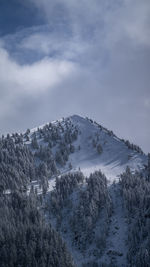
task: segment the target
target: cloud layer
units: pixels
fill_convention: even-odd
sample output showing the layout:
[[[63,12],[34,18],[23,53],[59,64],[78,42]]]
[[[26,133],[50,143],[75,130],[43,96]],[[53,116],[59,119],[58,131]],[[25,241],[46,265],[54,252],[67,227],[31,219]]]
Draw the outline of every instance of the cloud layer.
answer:
[[[118,0],[99,0],[85,0],[78,1],[70,0],[29,0],[25,5],[33,3],[40,12],[40,16],[45,20],[45,24],[28,27],[11,34],[7,34],[0,39],[0,112],[1,132],[22,130],[28,127],[75,113],[95,118],[99,122],[112,129],[119,135],[140,145],[147,153],[150,149],[150,121],[149,117],[150,109],[150,91],[149,87],[150,81],[149,75],[150,61],[150,5],[149,0],[140,1]]]

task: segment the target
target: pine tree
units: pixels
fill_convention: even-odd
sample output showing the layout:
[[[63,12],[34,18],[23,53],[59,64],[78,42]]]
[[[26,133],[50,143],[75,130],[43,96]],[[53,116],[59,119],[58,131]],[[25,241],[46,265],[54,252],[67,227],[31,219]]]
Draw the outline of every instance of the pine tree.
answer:
[[[32,138],[31,144],[33,149],[38,149],[39,147],[36,136],[36,134],[34,134],[34,136]]]
[[[97,146],[97,150],[98,154],[101,154],[103,150],[101,145],[99,143]]]

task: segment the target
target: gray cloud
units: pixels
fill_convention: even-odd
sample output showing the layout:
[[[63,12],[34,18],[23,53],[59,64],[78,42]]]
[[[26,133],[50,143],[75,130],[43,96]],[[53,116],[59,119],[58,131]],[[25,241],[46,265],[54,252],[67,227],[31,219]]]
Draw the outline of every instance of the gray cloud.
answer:
[[[149,118],[150,108],[149,72],[150,64],[150,36],[149,32],[150,20],[150,7],[149,0],[137,1],[122,0],[100,1],[96,0],[92,1],[83,0],[79,2],[72,0],[51,1],[47,0],[28,0],[36,5],[41,11],[46,21],[46,25],[32,27],[6,36],[1,41],[2,45],[0,51],[1,60],[0,65],[0,87],[3,88],[0,92],[0,112],[1,130],[22,130],[28,127],[32,127],[47,121],[76,113],[86,116],[92,117],[107,127],[114,130],[120,136],[129,139],[135,143],[139,144],[147,153],[150,149],[150,143],[149,139],[150,131],[150,122]]]

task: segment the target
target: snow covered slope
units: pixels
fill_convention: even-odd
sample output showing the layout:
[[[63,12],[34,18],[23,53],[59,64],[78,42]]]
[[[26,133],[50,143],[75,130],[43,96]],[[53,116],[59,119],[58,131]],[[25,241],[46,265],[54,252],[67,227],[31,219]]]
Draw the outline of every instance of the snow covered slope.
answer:
[[[128,266],[127,261],[128,247],[127,243],[128,231],[129,226],[127,222],[125,209],[123,205],[123,198],[120,193],[121,189],[120,183],[116,183],[121,175],[129,165],[131,171],[142,170],[147,163],[147,157],[138,146],[131,144],[127,141],[121,140],[110,131],[88,118],[83,118],[77,114],[70,117],[49,123],[47,125],[32,129],[28,135],[24,133],[24,141],[32,150],[38,172],[40,178],[38,181],[31,181],[31,183],[38,193],[46,192],[44,200],[46,218],[59,233],[65,242],[69,251],[74,259],[76,266],[80,267],[105,266],[109,266],[124,267]],[[107,187],[102,187],[102,175],[94,172],[100,170],[103,172],[109,182]],[[43,183],[43,178],[48,172],[47,179],[49,187],[47,191],[43,190],[46,182]],[[97,203],[101,204],[103,196],[107,196],[107,200],[100,209]],[[90,242],[88,240],[89,229],[91,229],[90,236],[92,236]],[[41,178],[43,187],[38,186]],[[81,178],[79,183],[77,177]],[[79,170],[83,173],[75,172]],[[84,245],[84,240],[88,241]],[[90,178],[86,180],[85,176]],[[93,176],[89,175],[93,172]],[[63,176],[60,174],[68,174]]]
[[[66,122],[69,122],[70,128],[74,127],[74,128],[78,129],[78,134],[77,139],[72,143],[75,149],[74,153],[70,153],[68,162],[72,164],[72,171],[78,170],[80,168],[83,173],[88,176],[93,171],[101,169],[105,174],[110,181],[111,182],[118,179],[118,175],[123,172],[128,165],[133,171],[142,169],[144,164],[146,164],[147,160],[147,155],[143,154],[139,147],[131,145],[130,143],[120,139],[113,134],[113,132],[108,130],[95,122],[87,118],[82,117],[77,115],[74,115],[67,118],[52,122],[51,124],[57,128],[64,126]],[[68,170],[68,165],[59,168],[62,173],[69,171]],[[35,128],[30,131],[30,136],[38,130]],[[56,150],[57,144],[52,149],[54,155]],[[38,140],[39,143],[45,145],[42,140]],[[98,152],[98,145],[100,145],[101,150],[102,151]],[[44,126],[38,127],[42,129]]]
[[[95,170],[101,169],[105,173],[108,178],[112,179],[116,179],[116,176],[123,172],[128,165],[132,170],[138,169],[142,169],[147,157],[143,154],[139,153],[135,150],[129,149],[125,142],[116,137],[113,133],[104,128],[100,126],[96,123],[89,120],[76,115],[75,115],[70,118],[73,124],[79,128],[81,132],[77,140],[74,144],[76,148],[80,145],[81,149],[76,151],[75,153],[70,156],[70,159],[73,167],[76,168],[80,167],[81,170],[87,175]],[[93,146],[93,140],[102,146],[102,152],[100,155],[97,151]]]

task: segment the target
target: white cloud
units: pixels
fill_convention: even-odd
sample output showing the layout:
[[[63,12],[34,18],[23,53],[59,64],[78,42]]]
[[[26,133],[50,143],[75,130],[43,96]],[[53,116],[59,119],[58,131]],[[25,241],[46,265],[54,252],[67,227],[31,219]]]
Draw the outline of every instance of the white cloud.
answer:
[[[130,39],[138,44],[150,45],[150,0],[137,0],[133,1],[129,0],[93,0],[92,2],[89,0],[83,0],[79,1],[71,0],[27,0],[31,1],[41,9],[45,14],[48,23],[53,24],[60,23],[64,23],[68,24],[74,35],[80,35],[84,38],[86,32],[91,34],[90,38],[94,37],[101,42],[106,41],[100,38],[104,38],[109,41],[114,41],[115,42],[123,38],[123,36]]]
[[[102,119],[103,124],[114,130],[119,128],[118,133],[124,137],[131,138],[133,142],[136,135],[136,140],[146,148],[149,143],[149,113],[148,115],[149,101],[144,99],[149,99],[150,94],[149,89],[150,36],[149,32],[150,16],[150,4],[149,0],[83,0],[79,1],[71,0],[27,0],[34,2],[38,7],[46,20],[46,25],[31,28],[16,34],[14,37],[15,48],[20,57],[29,56],[35,53],[39,54],[42,59],[31,64],[26,64],[22,66],[9,56],[5,49],[0,49],[0,87],[1,85],[0,112],[1,116],[5,117],[5,114],[18,111],[18,103],[22,97],[29,96],[30,98],[29,109],[33,111],[33,116],[29,116],[26,126],[30,127],[29,121],[31,122],[36,121],[34,125],[38,124],[38,116],[43,120],[50,120],[49,113],[53,114],[53,118],[73,113],[80,113],[94,117],[100,122]],[[12,48],[12,42],[13,36],[5,37],[3,48],[8,43]],[[23,115],[30,112],[26,108],[24,110],[19,107]],[[20,103],[28,105],[29,98]],[[18,122],[22,116],[18,113]],[[42,106],[39,112],[39,102]],[[14,56],[14,52],[10,55]]]
[[[41,92],[46,91],[44,90],[50,89],[55,85],[59,83],[68,76],[75,71],[76,71],[76,67],[74,63],[68,61],[64,61],[54,60],[48,58],[44,58],[40,61],[34,63],[30,65],[20,65],[10,58],[8,54],[5,50],[1,48],[0,51],[0,59],[1,57],[0,66],[0,82],[2,83],[6,83],[9,85],[15,84],[20,91],[25,91],[30,93]]]
[[[132,40],[133,41],[136,43],[150,46],[150,2],[149,0],[145,0],[141,1],[142,0],[131,1],[127,0],[125,8],[126,8],[126,13],[124,19],[124,26],[127,33]]]
[[[83,54],[89,49],[89,45],[82,40],[76,36],[73,36],[71,39],[70,37],[65,35],[64,33],[63,37],[56,32],[49,32],[46,28],[46,31],[40,31],[37,33],[30,33],[27,37],[23,38],[22,38],[21,42],[18,46],[19,48],[23,50],[25,49],[33,51],[38,53],[42,55],[42,56],[46,56],[57,59],[66,60],[71,60],[77,61],[77,57],[78,57]]]
[[[74,63],[67,61],[52,60],[48,58],[44,58],[40,61],[34,63],[30,65],[20,65],[10,58],[10,57],[6,50],[2,48],[0,48],[0,92],[0,116],[5,117],[7,113],[15,111],[17,105],[17,101],[20,101],[20,98],[27,96],[36,97],[40,94],[44,94],[47,91],[52,91],[56,85],[57,86],[68,78],[67,77],[76,73],[76,66]]]

